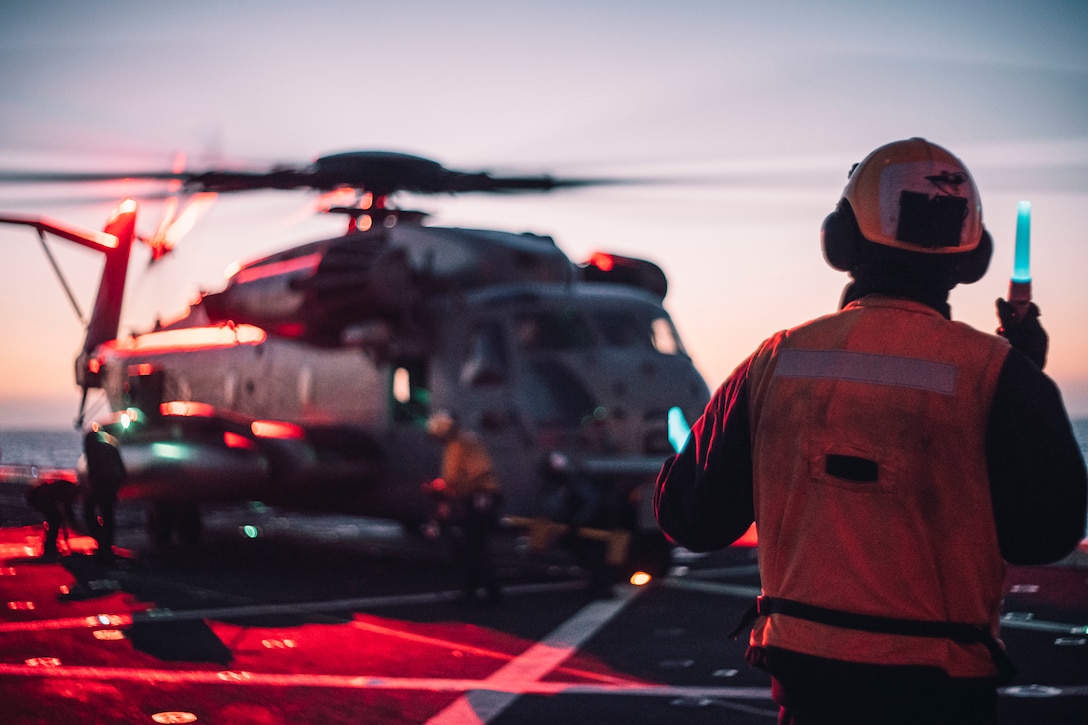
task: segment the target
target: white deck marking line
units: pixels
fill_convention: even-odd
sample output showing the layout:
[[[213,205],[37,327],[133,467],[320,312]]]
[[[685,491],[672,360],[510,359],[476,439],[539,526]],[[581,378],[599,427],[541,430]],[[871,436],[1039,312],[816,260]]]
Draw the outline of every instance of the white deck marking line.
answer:
[[[695,591],[732,597],[755,598],[763,592],[759,587],[671,577],[660,582],[662,586],[689,591]],[[1001,617],[1000,624],[1002,629],[1017,629],[1076,635],[1088,635],[1088,626],[1081,624],[1073,624],[1031,619],[1024,619]]]
[[[693,580],[671,577],[661,582],[662,585],[670,588],[744,598],[755,598],[763,592],[759,586],[738,585],[698,580]]]
[[[408,632],[394,628],[377,625],[369,622],[353,621],[349,626],[379,635],[418,643],[433,647],[459,651],[463,653],[508,662],[516,656],[510,653],[482,648],[451,640]],[[557,671],[565,671],[575,676],[608,684],[641,684],[636,680],[599,673],[581,670],[570,667],[562,667]]]
[[[336,611],[377,609],[417,604],[431,604],[456,600],[462,595],[458,589],[416,594],[277,604],[251,604],[200,609],[173,610],[166,608],[111,615],[120,618],[122,624],[171,621],[181,621],[292,614],[305,614]],[[92,616],[13,622],[0,622],[0,634],[30,631],[72,629],[105,626],[91,621]],[[580,589],[585,587],[582,582],[557,582],[503,587],[504,595],[510,596]]]
[[[502,683],[476,679],[394,677],[341,675],[261,673],[235,670],[218,671],[198,670],[168,670],[74,666],[33,666],[22,664],[0,664],[0,677],[31,677],[89,681],[150,683],[184,685],[246,686],[295,688],[302,687],[442,692],[453,693],[479,691],[486,685],[495,693],[547,695],[604,695],[695,698],[770,699],[770,689],[766,687],[720,687],[648,685],[633,682],[620,684],[593,684],[532,680],[517,681],[510,679]]]
[[[1067,623],[1053,622],[1043,620],[1010,618],[1002,617],[1000,621],[1000,629],[1016,629],[1080,635],[1088,635],[1088,626],[1082,625],[1072,625]]]
[[[452,601],[460,596],[460,591],[448,590],[408,595],[400,595],[279,604],[257,604],[187,610],[155,609],[106,616],[120,619],[110,626],[128,626],[134,623],[232,618],[237,617],[316,613],[357,609],[376,609],[416,604],[428,604]],[[658,584],[670,588],[743,598],[753,598],[762,594],[759,587],[712,582],[690,578],[670,577],[658,580]],[[11,622],[0,622],[0,635],[21,632],[104,627],[91,616]],[[1001,628],[1041,631],[1078,635],[1088,635],[1088,625],[1029,619],[1001,618]],[[503,587],[506,595],[517,595],[577,589],[585,586],[578,582],[556,582]]]
[[[539,681],[575,653],[581,645],[604,626],[642,592],[641,588],[630,586],[616,586],[614,599],[592,602],[544,638],[472,688],[468,688],[463,696],[427,721],[427,725],[472,725],[490,722],[507,708],[524,692],[522,688],[553,684]],[[619,685],[638,689],[640,685]],[[569,691],[569,686],[562,691]]]
[[[702,580],[733,576],[745,576],[759,573],[759,569],[757,564],[715,568],[699,569],[692,569],[687,573],[683,575],[682,579],[697,579]]]
[[[337,689],[412,690],[452,693],[478,691],[487,680],[379,677],[341,675],[252,673],[244,671],[170,670],[68,666],[47,667],[0,663],[0,677],[28,677],[91,681],[210,685],[223,686],[310,687]],[[694,699],[770,700],[770,689],[765,687],[716,687],[625,684],[589,684],[552,681],[510,681],[503,683],[488,683],[495,692],[506,692],[515,695],[562,695],[674,697]],[[1048,697],[1088,697],[1088,685],[1046,686]],[[1022,687],[1000,687],[999,694],[1004,697],[1021,696]]]
[[[770,704],[774,709],[759,708],[735,702],[722,701],[721,699],[703,698],[710,704],[716,707],[742,713],[764,716],[770,719],[777,721],[780,714],[778,706],[772,702]],[[701,700],[698,704],[702,704]]]

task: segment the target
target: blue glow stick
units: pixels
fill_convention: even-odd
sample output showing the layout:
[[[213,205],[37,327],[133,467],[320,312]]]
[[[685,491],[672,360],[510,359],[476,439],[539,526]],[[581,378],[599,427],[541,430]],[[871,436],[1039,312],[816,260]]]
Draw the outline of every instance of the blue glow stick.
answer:
[[[1008,299],[1022,314],[1026,311],[1031,300],[1030,241],[1031,201],[1020,201],[1018,205],[1018,215],[1013,273],[1010,280]]]
[[[1030,237],[1031,201],[1020,201],[1018,205],[1018,214],[1016,238],[1014,266],[1012,277],[1013,282],[1031,282],[1030,263]]]

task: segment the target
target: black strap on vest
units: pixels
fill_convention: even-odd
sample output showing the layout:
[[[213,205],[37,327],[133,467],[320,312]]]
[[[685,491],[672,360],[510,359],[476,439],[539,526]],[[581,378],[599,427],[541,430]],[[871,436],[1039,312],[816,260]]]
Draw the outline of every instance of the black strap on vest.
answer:
[[[986,647],[999,671],[1002,683],[1010,681],[1017,673],[1015,667],[1005,651],[993,636],[987,626],[953,622],[913,620],[855,613],[812,605],[787,599],[760,596],[744,614],[741,620],[729,636],[734,639],[759,616],[779,614],[841,628],[882,634],[949,639],[961,644],[980,644]]]

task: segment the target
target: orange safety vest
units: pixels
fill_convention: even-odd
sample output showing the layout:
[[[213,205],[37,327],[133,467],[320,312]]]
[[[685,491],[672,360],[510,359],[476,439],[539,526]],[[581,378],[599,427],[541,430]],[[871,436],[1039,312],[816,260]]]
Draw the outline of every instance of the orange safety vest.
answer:
[[[849,304],[844,310],[771,337],[754,356],[749,378],[755,512],[759,538],[759,562],[764,598],[750,641],[753,646],[776,647],[821,657],[862,663],[937,666],[956,677],[994,677],[1004,653],[997,639],[1004,571],[991,504],[985,449],[987,419],[997,380],[1010,347],[1005,340],[948,320],[927,306],[908,300],[872,295]]]
[[[487,493],[496,493],[499,488],[493,469],[493,463],[482,441],[470,432],[464,431],[457,433],[447,444],[443,455],[442,474],[448,488],[449,495],[455,498],[468,497],[478,492]]]

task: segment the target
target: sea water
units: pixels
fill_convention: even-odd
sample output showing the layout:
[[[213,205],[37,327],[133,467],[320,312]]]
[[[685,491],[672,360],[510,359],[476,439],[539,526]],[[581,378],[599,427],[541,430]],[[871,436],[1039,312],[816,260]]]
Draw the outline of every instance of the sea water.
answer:
[[[75,468],[81,452],[81,435],[76,431],[57,430],[39,431],[17,430],[0,430],[0,465],[32,465],[42,468]],[[1088,462],[1088,418],[1073,420],[1073,429],[1083,455]]]
[[[77,431],[57,430],[36,431],[30,430],[0,430],[0,464],[9,465],[33,465],[44,468],[74,468],[81,453],[81,436]],[[1073,428],[1082,453],[1088,462],[1088,418],[1073,420]]]
[[[75,468],[81,453],[81,434],[74,430],[0,430],[0,465],[32,465],[41,468]]]

